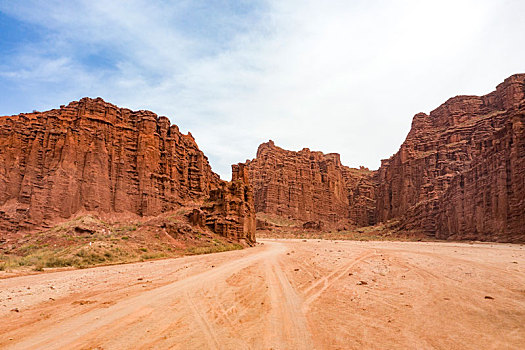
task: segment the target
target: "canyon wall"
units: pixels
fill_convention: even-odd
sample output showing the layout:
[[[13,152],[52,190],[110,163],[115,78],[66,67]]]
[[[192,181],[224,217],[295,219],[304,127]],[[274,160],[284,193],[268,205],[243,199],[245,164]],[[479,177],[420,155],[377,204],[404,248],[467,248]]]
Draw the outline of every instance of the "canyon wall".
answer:
[[[351,169],[341,164],[339,154],[332,153],[326,154],[319,152],[313,152],[306,148],[297,152],[285,150],[276,146],[272,141],[259,145],[256,158],[245,163],[247,168],[254,193],[256,211],[295,219],[307,222],[322,222],[325,227],[347,227],[351,225],[365,226],[375,224],[375,186],[374,173],[366,169]]]
[[[254,241],[254,225],[253,199],[250,194],[247,176],[239,176],[239,166],[234,166],[234,180],[231,184],[221,180],[217,174],[213,173],[206,157],[199,149],[191,134],[185,135],[165,117],[160,117],[149,111],[134,111],[109,104],[100,99],[85,98],[51,111],[22,114],[0,118],[0,231],[18,231],[47,226],[59,220],[69,218],[78,212],[118,213],[131,213],[141,216],[152,216],[175,209],[187,204],[207,200],[206,224],[222,235]]]
[[[525,241],[525,135],[524,131],[525,95],[525,74],[519,74],[510,77],[497,87],[495,91],[485,96],[460,96],[452,98],[429,114],[420,113],[414,117],[411,130],[397,153],[387,160],[383,160],[378,173],[377,208],[376,214],[379,222],[391,219],[400,219],[401,228],[419,230],[437,238],[468,239],[507,241]]]
[[[484,96],[458,96],[450,99],[429,114],[419,113],[413,119],[411,130],[398,152],[389,159],[383,161],[377,173],[363,169],[352,169],[341,165],[339,155],[313,152],[306,148],[298,152],[288,151],[278,147],[271,141],[260,145],[255,159],[246,163],[254,189],[255,211],[311,223],[304,227],[319,229],[326,222],[325,229],[350,225],[364,226],[393,220],[401,231],[415,231],[442,239],[468,239],[513,242],[525,242],[525,74],[517,74],[508,78],[491,93]]]
[[[191,134],[184,135],[165,118],[148,111],[135,111],[117,107],[102,100],[86,98],[55,110],[0,117],[0,231],[19,232],[45,227],[83,212],[95,212],[107,215],[132,214],[142,216],[153,216],[183,207],[194,207],[190,221],[229,238],[255,242],[255,211],[303,222],[306,228],[342,229],[394,220],[400,229],[417,231],[442,239],[470,239],[521,242],[525,240],[525,73],[508,77],[493,93],[483,96],[458,96],[450,99],[429,114],[419,113],[414,117],[411,130],[397,153],[382,163],[379,170],[353,169],[342,165],[338,153],[325,154],[304,149],[297,152],[282,149],[270,141],[259,146],[255,160],[233,166],[232,182],[222,181],[212,170],[205,155],[201,152]]]

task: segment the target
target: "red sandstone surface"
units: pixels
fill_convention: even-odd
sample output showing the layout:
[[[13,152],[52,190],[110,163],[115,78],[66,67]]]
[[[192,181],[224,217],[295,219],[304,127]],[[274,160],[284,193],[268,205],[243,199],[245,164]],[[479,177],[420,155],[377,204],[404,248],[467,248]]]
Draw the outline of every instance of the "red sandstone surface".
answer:
[[[133,111],[115,106],[98,99],[86,98],[55,110],[0,118],[0,232],[16,233],[47,227],[78,214],[154,216],[183,207],[193,208],[187,220],[195,227],[207,228],[227,238],[255,241],[255,212],[289,220],[292,226],[308,230],[347,229],[387,222],[399,222],[397,229],[412,231],[443,239],[464,239],[521,242],[525,240],[525,73],[508,77],[493,93],[483,96],[459,96],[452,98],[429,114],[419,113],[414,117],[411,130],[397,153],[383,162],[379,170],[353,169],[342,165],[338,153],[325,154],[304,149],[297,152],[284,150],[270,141],[260,145],[255,159],[233,166],[233,179],[230,183],[220,180],[190,134],[184,135],[165,118],[148,111]],[[273,224],[261,216],[258,228],[271,229]]]
[[[374,173],[365,168],[354,169],[341,165],[339,154],[333,153],[327,154],[311,151],[305,148],[297,152],[285,150],[275,145],[273,140],[259,145],[256,158],[246,163],[250,176],[250,182],[253,186],[256,211],[299,220],[305,222],[305,228],[348,228],[355,225],[366,226],[375,224],[375,186]]]
[[[81,213],[94,213],[105,216],[120,215],[154,216],[189,205],[197,208],[190,220],[195,225],[200,225],[229,238],[254,242],[255,219],[251,189],[243,165],[233,166],[233,181],[229,183],[221,180],[212,170],[205,155],[201,152],[191,134],[185,135],[165,117],[159,117],[151,111],[135,111],[115,106],[100,99],[83,98],[79,101],[50,111],[0,117],[0,232],[23,232],[47,227]]]
[[[497,87],[495,91],[485,96],[458,96],[450,99],[428,115],[421,113],[414,117],[411,130],[399,151],[388,160],[384,160],[378,172],[377,209],[378,222],[396,218],[401,219],[401,228],[419,230],[439,238],[488,240],[514,242],[525,242],[525,74],[518,74],[510,77]]]
[[[514,75],[492,93],[483,97],[463,96],[453,98],[428,115],[415,115],[412,129],[399,151],[374,172],[342,166],[337,155],[310,151],[288,152],[270,142],[261,146],[255,160],[233,166],[232,182],[220,181],[190,135],[183,135],[165,119],[150,112],[125,110],[99,100],[83,99],[59,110],[0,118],[0,234],[42,229],[81,213],[95,213],[101,216],[124,216],[150,217],[137,231],[146,230],[152,239],[162,231],[171,238],[187,234],[196,236],[201,227],[235,240],[254,241],[254,203],[260,213],[277,216],[312,231],[348,225],[367,225],[396,218],[401,229],[422,231],[437,238],[524,241],[525,213],[525,75]],[[498,348],[521,349],[524,342],[525,283],[523,246],[506,244],[433,242],[429,243],[302,240],[268,240],[246,250],[124,265],[61,271],[14,277],[11,271],[0,271],[0,343],[0,347],[16,349],[95,348],[287,348],[300,349],[349,348]],[[187,223],[169,222],[167,213],[183,208]],[[70,227],[79,234],[94,235],[82,220]],[[102,234],[108,230],[104,222],[94,220]]]
[[[515,242],[525,242],[525,73],[508,77],[494,92],[484,96],[456,96],[427,115],[421,112],[414,117],[411,130],[397,153],[387,160],[383,160],[379,171],[373,172],[363,169],[352,169],[341,165],[338,154],[325,154],[304,149],[298,152],[288,151],[278,147],[271,141],[260,145],[255,159],[246,163],[254,189],[256,212],[304,222],[304,229],[327,230],[335,228],[347,228],[352,225],[364,226],[389,221],[399,222],[398,229],[422,233],[440,239],[464,239]],[[263,229],[273,229],[261,220],[259,227]]]

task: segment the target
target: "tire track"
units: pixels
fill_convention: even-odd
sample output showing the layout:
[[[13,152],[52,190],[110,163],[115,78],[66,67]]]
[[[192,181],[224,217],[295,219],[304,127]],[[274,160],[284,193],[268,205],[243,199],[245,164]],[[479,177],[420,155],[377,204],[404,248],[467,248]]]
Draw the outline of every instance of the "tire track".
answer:
[[[266,267],[271,305],[270,320],[270,333],[268,339],[271,340],[270,344],[266,344],[265,348],[281,348],[282,344],[287,344],[286,348],[295,349],[313,349],[313,343],[311,339],[311,335],[308,329],[306,318],[303,313],[301,305],[302,301],[293,288],[279,264],[273,261],[266,261]]]
[[[205,313],[201,312],[188,291],[186,293],[186,300],[192,311],[195,320],[198,324],[202,331],[204,335],[209,349],[220,349],[219,342],[217,338],[216,331],[209,321]]]
[[[136,296],[122,300],[107,308],[93,310],[67,320],[58,327],[43,329],[37,334],[30,335],[24,339],[8,348],[13,349],[27,349],[31,348],[48,349],[64,348],[80,339],[102,333],[107,329],[115,327],[122,328],[121,321],[127,318],[141,308],[145,306],[162,310],[166,309],[172,300],[191,288],[212,282],[218,279],[223,279],[241,269],[264,259],[270,259],[286,250],[281,244],[269,244],[264,250],[252,255],[228,262],[211,270],[196,274],[164,286],[150,290]]]
[[[346,275],[347,275],[348,271],[352,268],[357,264],[373,256],[379,255],[375,252],[366,251],[361,254],[354,260],[350,263],[341,268],[337,269],[325,277],[324,277],[305,290],[305,294],[307,297],[303,305],[302,310],[305,314],[309,309],[311,304],[317,299],[332,286],[334,282]],[[322,284],[321,288],[315,292],[312,292],[317,288]]]
[[[17,304],[26,294],[48,290],[41,298],[53,297],[57,299],[9,313],[0,323],[0,349],[73,349],[102,348],[107,350],[130,348],[153,349],[271,349],[424,348],[501,348],[518,349],[524,343],[523,320],[525,313],[524,274],[515,269],[504,272],[509,267],[525,266],[525,253],[521,247],[503,250],[496,246],[488,256],[481,250],[458,244],[465,252],[464,263],[456,258],[455,246],[441,248],[435,252],[423,244],[381,242],[349,243],[339,242],[340,250],[333,248],[333,241],[305,243],[298,240],[265,240],[263,245],[240,252],[229,252],[212,255],[149,263],[145,265],[127,265],[89,270],[67,271],[9,280],[9,293],[18,295]],[[68,278],[91,280],[102,279],[95,289],[88,283],[74,293],[55,295],[57,289],[69,286]],[[89,305],[70,306],[81,298],[92,301]],[[353,286],[359,278],[368,281],[366,286]],[[127,273],[133,274],[132,278],[121,279]],[[465,272],[476,271],[466,279]],[[293,249],[298,255],[285,253]],[[144,280],[142,287],[135,280]],[[355,276],[348,278],[348,272],[353,272]]]

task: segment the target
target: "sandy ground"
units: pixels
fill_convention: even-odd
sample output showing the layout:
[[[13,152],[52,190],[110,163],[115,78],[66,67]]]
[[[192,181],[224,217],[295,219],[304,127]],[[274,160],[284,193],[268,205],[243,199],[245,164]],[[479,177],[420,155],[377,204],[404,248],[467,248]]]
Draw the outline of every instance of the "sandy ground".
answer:
[[[55,272],[0,279],[0,348],[15,349],[366,349],[524,349],[525,340],[525,247],[520,245],[440,243],[262,240],[263,244],[246,250],[134,264]]]

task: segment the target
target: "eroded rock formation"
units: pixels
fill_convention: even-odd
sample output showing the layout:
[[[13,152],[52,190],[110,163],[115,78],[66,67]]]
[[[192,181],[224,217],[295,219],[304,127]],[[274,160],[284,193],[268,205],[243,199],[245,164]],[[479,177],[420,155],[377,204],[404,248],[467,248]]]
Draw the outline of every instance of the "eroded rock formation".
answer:
[[[239,166],[234,166],[234,180],[231,184],[221,180],[212,170],[205,155],[200,150],[191,134],[185,135],[165,117],[160,117],[149,111],[134,111],[109,104],[100,99],[84,98],[59,109],[0,118],[0,231],[18,231],[47,226],[58,220],[66,219],[79,212],[118,213],[131,213],[142,216],[153,216],[188,204],[208,200],[203,210],[206,216],[202,221],[218,233],[228,237],[254,242],[255,223],[251,193],[248,189],[247,176],[243,176]]]
[[[318,226],[323,226],[319,222],[325,223],[327,228],[334,227],[348,227],[352,225],[365,226],[375,224],[375,186],[374,173],[365,168],[357,169],[351,169],[341,164],[339,154],[334,153],[326,154],[319,152],[313,152],[306,148],[297,152],[285,150],[276,146],[272,141],[259,145],[256,158],[245,163],[249,171],[250,181],[254,189],[255,207],[256,211],[301,220],[305,222],[316,222]]]
[[[148,111],[133,111],[115,106],[98,99],[86,98],[55,110],[0,118],[0,231],[16,232],[47,226],[82,212],[93,212],[116,215],[130,213],[141,216],[153,216],[185,206],[191,208],[186,218],[193,227],[206,227],[228,238],[253,242],[255,227],[273,227],[274,223],[255,219],[255,211],[298,221],[301,228],[320,230],[365,226],[394,219],[402,229],[419,231],[443,239],[469,239],[525,242],[525,73],[508,77],[493,93],[483,96],[459,96],[452,98],[429,114],[419,113],[414,117],[411,130],[397,153],[383,162],[379,170],[353,169],[342,165],[338,153],[325,154],[304,149],[298,152],[288,151],[278,147],[271,141],[260,145],[255,159],[233,166],[233,182],[220,181],[190,134],[184,135],[165,118]]]
[[[247,171],[244,164],[232,165],[232,181],[228,182],[222,181],[219,187],[211,191],[209,198],[209,203],[204,205],[202,208],[207,214],[206,219],[206,225],[212,228],[214,232],[237,240],[244,238],[251,242],[255,242],[255,237],[256,221],[252,189],[249,183]]]
[[[511,241],[525,241],[525,73],[508,77],[495,91],[485,96],[460,96],[452,98],[428,115],[421,113],[414,117],[411,130],[399,151],[388,160],[384,160],[378,172],[379,180],[377,207],[377,215],[379,222],[399,217],[403,228],[421,230],[428,234],[441,238]]]
[[[302,220],[307,228],[319,228],[321,223],[352,223],[362,226],[394,220],[402,230],[416,231],[442,239],[468,239],[525,242],[525,74],[517,74],[508,78],[491,93],[484,96],[458,96],[450,99],[429,114],[419,113],[414,117],[411,130],[397,153],[387,160],[383,160],[380,169],[376,172],[348,168],[341,165],[338,154],[324,154],[304,149],[298,152],[287,151],[275,146],[272,141],[260,145],[255,159],[247,162],[254,190],[256,211],[286,218]],[[332,229],[334,225],[326,225],[325,229]]]

